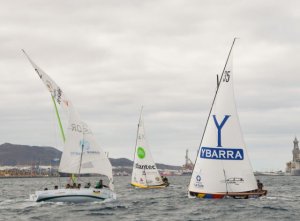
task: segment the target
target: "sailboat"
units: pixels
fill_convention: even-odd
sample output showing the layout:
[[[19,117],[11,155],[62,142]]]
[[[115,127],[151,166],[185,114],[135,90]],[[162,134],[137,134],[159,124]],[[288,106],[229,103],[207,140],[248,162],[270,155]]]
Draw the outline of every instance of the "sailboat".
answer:
[[[221,76],[217,83],[217,88],[205,127],[196,159],[194,168],[189,185],[188,190],[189,197],[194,198],[256,198],[267,194],[267,191],[259,188],[256,180],[253,171],[247,151],[240,125],[234,97],[232,59],[232,52],[236,37],[233,42]]]
[[[139,120],[137,132],[136,144],[135,149],[133,169],[132,174],[131,185],[137,188],[151,189],[158,188],[163,188],[168,186],[169,184],[166,178],[164,178],[164,182],[160,175],[152,157],[146,138],[145,134],[144,123],[142,113],[144,108],[142,107]]]
[[[59,167],[59,173],[65,173],[79,176],[83,174],[90,174],[103,175],[107,177],[109,181],[109,185],[105,187],[101,184],[98,189],[90,186],[83,187],[69,188],[69,186],[65,188],[56,188],[52,190],[47,190],[37,191],[29,197],[30,199],[38,202],[42,201],[61,202],[81,202],[102,201],[106,199],[116,199],[116,195],[114,192],[112,169],[111,163],[105,153],[100,147],[96,141],[90,128],[86,123],[82,121],[80,116],[74,107],[71,101],[57,84],[40,68],[34,63],[23,49],[24,53],[42,81],[46,86],[51,95],[59,125],[64,145],[63,151]],[[67,115],[68,121],[67,134],[65,135],[57,106],[61,107]]]

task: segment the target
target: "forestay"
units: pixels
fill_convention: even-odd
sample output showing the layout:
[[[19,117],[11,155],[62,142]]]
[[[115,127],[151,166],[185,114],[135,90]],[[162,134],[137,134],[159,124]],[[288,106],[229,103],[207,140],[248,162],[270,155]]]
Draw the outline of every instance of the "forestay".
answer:
[[[240,192],[249,191],[257,189],[256,180],[254,176],[243,137],[235,104],[233,83],[232,52],[229,56],[228,60],[221,78],[219,82],[219,87],[213,104],[211,113],[209,117],[206,129],[204,132],[203,138],[199,148],[198,154],[189,186],[189,191],[200,193],[213,193]]]
[[[142,111],[141,112],[138,127],[136,144],[135,151],[134,161],[131,184],[136,184],[144,186],[150,186],[159,185],[163,184],[163,182],[155,164],[150,151],[149,148],[145,135],[144,124],[143,120]]]
[[[91,130],[87,124],[82,121],[78,113],[73,106],[71,102],[57,84],[41,69],[34,63],[24,51],[25,54],[43,82],[45,84],[55,101],[57,103],[64,109],[67,114],[68,120],[68,124],[62,157],[60,163],[59,172],[74,174],[100,174],[105,175],[109,178],[111,190],[113,188],[113,184],[112,167],[110,162],[104,151],[101,148],[94,138]]]

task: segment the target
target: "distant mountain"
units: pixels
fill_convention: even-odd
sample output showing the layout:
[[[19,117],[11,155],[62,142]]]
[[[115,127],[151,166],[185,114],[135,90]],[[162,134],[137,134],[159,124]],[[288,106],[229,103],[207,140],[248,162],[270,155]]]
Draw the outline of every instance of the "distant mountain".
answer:
[[[53,165],[57,163],[56,159],[60,159],[63,152],[52,147],[31,146],[25,145],[19,145],[7,143],[3,143],[5,144],[0,145],[0,166],[5,166],[28,165],[32,165],[36,164],[43,165],[48,165],[51,163]],[[126,158],[119,158],[115,159],[110,157],[110,161],[113,167],[132,167],[134,162]],[[156,164],[159,169],[166,169],[177,170],[181,168],[178,166],[172,166],[164,164]]]
[[[55,159],[60,159],[61,157],[62,152],[52,147],[26,146],[28,145],[19,145],[7,143],[3,143],[5,144],[0,145],[0,165],[3,166],[8,165],[6,166],[25,165],[31,165],[35,164],[44,165],[49,165],[51,161],[51,163],[55,163]]]
[[[112,166],[117,167],[132,167],[133,165],[133,161],[130,160],[126,158],[118,158],[116,159],[110,158],[110,163],[111,161]],[[156,163],[158,164],[156,164],[158,169],[165,169],[174,170],[178,170],[182,167],[178,166],[175,166],[163,164]]]
[[[112,166],[117,167],[132,167],[133,165],[133,161],[130,160],[126,158],[119,158],[115,159],[113,158],[109,158],[110,162],[111,162]]]

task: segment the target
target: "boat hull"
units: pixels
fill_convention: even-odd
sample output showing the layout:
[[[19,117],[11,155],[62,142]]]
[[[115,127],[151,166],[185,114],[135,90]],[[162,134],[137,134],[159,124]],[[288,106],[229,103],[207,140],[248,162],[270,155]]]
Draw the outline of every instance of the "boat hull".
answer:
[[[146,189],[159,189],[167,187],[169,184],[154,185],[150,185],[146,186],[138,183],[131,183],[132,186],[137,188]]]
[[[197,198],[214,199],[222,199],[226,198],[243,199],[254,198],[258,198],[267,194],[267,190],[257,190],[249,192],[245,192],[219,193],[201,193],[189,192],[189,198]]]
[[[116,199],[116,195],[114,192],[107,188],[97,189],[92,188],[88,188],[86,189],[60,189],[52,190],[36,191],[34,195],[33,193],[30,197],[31,200],[38,202],[46,201],[49,202],[62,202],[79,203],[90,202],[101,201],[109,199]]]

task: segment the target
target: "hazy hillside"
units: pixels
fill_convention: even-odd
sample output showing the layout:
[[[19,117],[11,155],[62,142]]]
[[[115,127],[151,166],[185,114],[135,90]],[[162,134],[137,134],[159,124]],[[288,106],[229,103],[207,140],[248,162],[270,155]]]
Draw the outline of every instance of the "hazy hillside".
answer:
[[[52,147],[31,146],[23,145],[19,145],[7,143],[3,143],[5,144],[0,145],[0,166],[5,166],[26,165],[30,165],[39,163],[41,165],[49,165],[50,163],[55,164],[56,161],[53,159],[60,159],[62,152]],[[110,158],[113,167],[133,167],[133,161],[126,158],[117,158],[119,159]],[[158,169],[176,169],[174,170],[181,168],[178,166],[173,166],[162,164],[157,164]]]
[[[113,166],[130,167],[134,166],[133,165],[133,161],[126,158],[122,158],[114,159],[110,158],[110,160]],[[158,163],[156,164],[159,170],[160,169],[166,169],[177,170],[181,168],[178,166],[174,166],[163,164]]]
[[[54,159],[60,159],[61,155],[61,151],[58,150],[52,147],[26,146],[28,145],[18,145],[7,143],[3,143],[5,144],[0,145],[0,164],[1,166],[6,165],[12,166],[19,165],[30,165],[35,164],[39,162],[40,165],[49,165],[50,161],[55,162]]]

